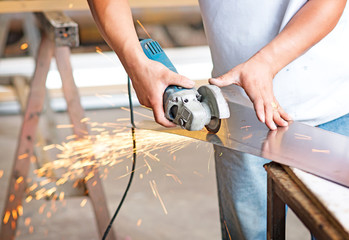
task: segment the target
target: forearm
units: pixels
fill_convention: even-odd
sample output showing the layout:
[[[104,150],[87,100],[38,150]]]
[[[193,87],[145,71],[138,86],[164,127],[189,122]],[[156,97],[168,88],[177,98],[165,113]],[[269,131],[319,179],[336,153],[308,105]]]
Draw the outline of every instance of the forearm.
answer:
[[[127,71],[134,68],[138,64],[144,61],[145,57],[139,43],[138,38],[133,23],[130,7],[127,0],[88,0],[92,14],[99,29],[104,38],[110,47],[115,51],[126,70]]]
[[[290,21],[279,35],[275,38],[267,45],[257,53],[254,57],[261,58],[265,61],[268,62],[272,69],[274,75],[291,62],[317,43],[329,33],[335,27],[341,16],[347,0],[310,0],[304,5]]]

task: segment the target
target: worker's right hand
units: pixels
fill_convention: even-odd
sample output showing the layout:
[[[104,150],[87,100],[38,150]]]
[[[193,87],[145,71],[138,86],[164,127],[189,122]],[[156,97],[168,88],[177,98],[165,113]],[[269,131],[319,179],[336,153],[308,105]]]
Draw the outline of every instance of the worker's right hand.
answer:
[[[186,88],[194,88],[194,81],[189,79],[170,70],[162,64],[147,58],[142,60],[139,64],[128,69],[128,73],[132,81],[132,84],[136,92],[138,99],[141,104],[145,106],[153,109],[153,114],[156,122],[166,127],[172,127],[176,126],[175,124],[166,119],[163,107],[163,95],[165,90],[169,85],[173,85],[180,86]]]

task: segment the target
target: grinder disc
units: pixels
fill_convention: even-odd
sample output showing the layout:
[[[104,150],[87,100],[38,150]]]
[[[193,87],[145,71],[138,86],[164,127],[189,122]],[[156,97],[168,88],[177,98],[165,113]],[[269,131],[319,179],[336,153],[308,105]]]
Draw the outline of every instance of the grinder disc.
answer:
[[[220,119],[216,117],[212,117],[209,123],[205,126],[208,131],[212,133],[217,133],[219,131],[221,124],[221,119]]]

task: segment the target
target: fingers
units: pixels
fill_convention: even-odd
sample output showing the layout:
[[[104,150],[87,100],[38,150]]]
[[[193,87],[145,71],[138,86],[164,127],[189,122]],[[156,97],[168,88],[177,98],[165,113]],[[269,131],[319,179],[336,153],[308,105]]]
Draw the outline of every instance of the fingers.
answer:
[[[265,122],[269,129],[274,130],[278,129],[277,128],[277,127],[274,121],[274,116],[273,107],[269,104],[265,104],[265,114],[266,118]]]
[[[169,77],[168,85],[173,85],[180,86],[186,88],[193,88],[195,86],[195,82],[184,76],[178,74],[171,71],[171,75]]]
[[[168,120],[165,116],[164,109],[163,110],[162,98],[161,101],[158,103],[153,104],[152,106],[154,117],[156,122],[165,127],[175,127],[176,125]]]
[[[288,122],[287,121],[291,120],[291,118],[281,107],[277,102],[276,100],[270,102],[266,101],[263,108],[265,115],[265,123],[268,127],[268,128],[272,130],[276,130],[278,125],[284,127],[288,126]],[[256,109],[257,117],[258,115],[257,111]],[[258,110],[261,111],[263,110]]]
[[[254,104],[255,111],[258,119],[263,123],[265,123],[265,112],[264,108],[263,101],[255,101]]]
[[[233,84],[240,85],[238,79],[237,75],[234,72],[234,70],[232,70],[228,72],[227,73],[220,76],[216,78],[211,78],[209,79],[209,83],[215,85],[219,87],[224,87]]]

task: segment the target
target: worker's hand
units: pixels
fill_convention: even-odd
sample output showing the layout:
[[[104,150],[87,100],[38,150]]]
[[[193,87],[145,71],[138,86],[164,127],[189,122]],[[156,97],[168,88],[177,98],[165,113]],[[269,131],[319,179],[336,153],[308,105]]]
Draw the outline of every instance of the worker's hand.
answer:
[[[186,88],[190,88],[194,87],[194,82],[189,79],[170,70],[162,64],[153,60],[145,59],[142,63],[133,68],[132,67],[133,71],[128,71],[138,98],[140,103],[145,106],[153,109],[154,118],[156,122],[166,127],[172,127],[176,126],[175,124],[166,119],[163,107],[163,95],[166,88],[170,85],[175,85],[180,86]]]
[[[273,91],[273,79],[275,74],[273,73],[271,65],[260,56],[257,54],[247,61],[235,67],[225,74],[219,77],[210,79],[209,82],[220,87],[227,86],[233,84],[237,85],[243,88],[252,102],[257,116],[260,121],[264,123],[272,130],[277,129],[276,125],[281,126],[286,126],[288,125],[287,121],[291,120],[290,116],[282,109],[275,97]]]

